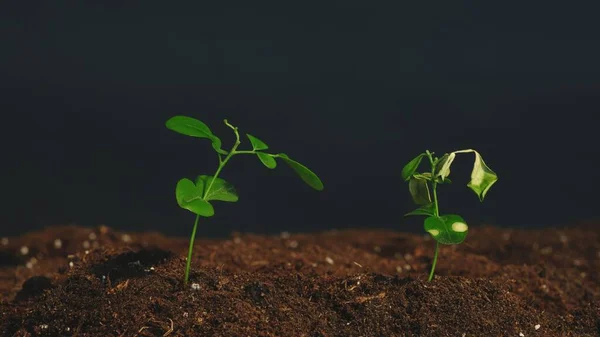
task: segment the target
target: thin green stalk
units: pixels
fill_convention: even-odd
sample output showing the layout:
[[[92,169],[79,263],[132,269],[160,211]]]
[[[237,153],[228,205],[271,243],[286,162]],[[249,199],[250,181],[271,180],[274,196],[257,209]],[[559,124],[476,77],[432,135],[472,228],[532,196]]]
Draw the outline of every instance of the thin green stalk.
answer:
[[[432,176],[432,188],[434,208],[434,212],[435,216],[439,217],[439,207],[437,193],[437,183],[435,180],[435,163],[431,153],[428,150],[427,152],[432,168],[431,172]],[[434,256],[432,265],[429,276],[428,281],[432,280],[434,275],[434,271],[437,263],[439,247],[439,243],[436,239],[435,245]]]
[[[190,240],[187,259],[184,280],[184,286],[188,287],[187,286],[187,282],[188,283],[191,266],[192,255],[195,237],[196,237],[196,233],[200,216],[201,215],[197,215],[194,224]]]
[[[204,197],[209,193],[216,179],[227,163],[234,155],[241,154],[255,154],[255,151],[235,151],[241,143],[237,127],[230,124],[225,120],[225,124],[229,127],[235,132],[236,138],[235,143],[227,155],[223,160],[219,154],[219,165],[208,186],[204,192]],[[200,216],[197,214],[191,235],[190,242],[186,264],[185,274],[184,279],[184,286],[187,286],[189,279],[189,273],[191,268],[191,264],[194,241],[195,240],[197,228]]]
[[[433,263],[430,272],[429,276],[428,281],[430,281],[433,279],[434,273],[435,268],[437,263],[438,253],[439,248],[439,244],[436,240],[434,255]]]

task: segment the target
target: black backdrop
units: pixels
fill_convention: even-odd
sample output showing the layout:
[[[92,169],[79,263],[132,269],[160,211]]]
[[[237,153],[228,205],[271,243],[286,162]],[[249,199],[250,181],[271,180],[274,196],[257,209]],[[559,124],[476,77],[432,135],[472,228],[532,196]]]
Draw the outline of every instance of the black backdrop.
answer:
[[[177,179],[215,172],[216,158],[208,142],[178,135],[164,128],[164,122],[173,115],[184,114],[204,120],[229,146],[234,138],[222,122],[223,117],[270,144],[273,150],[286,152],[318,173],[326,186],[324,192],[311,191],[284,165],[271,172],[252,157],[235,157],[221,175],[237,187],[241,200],[236,204],[217,203],[215,217],[203,220],[199,235],[222,236],[234,231],[262,232],[303,231],[353,227],[382,227],[421,232],[420,218],[406,219],[402,215],[413,208],[406,184],[399,178],[403,164],[425,149],[440,152],[475,147],[500,178],[483,204],[466,187],[473,155],[458,157],[451,176],[455,184],[440,187],[441,211],[460,213],[473,225],[487,223],[500,226],[541,227],[597,218],[598,162],[597,115],[600,110],[600,75],[597,8],[546,2],[541,8],[530,3],[465,5],[453,2],[323,2],[316,8],[304,3],[173,3],[141,1],[98,1],[8,2],[0,4],[0,76],[2,212],[0,234],[11,235],[50,225],[72,223],[89,226],[103,224],[127,230],[159,230],[169,234],[188,235],[194,216],[177,207],[173,195]]]

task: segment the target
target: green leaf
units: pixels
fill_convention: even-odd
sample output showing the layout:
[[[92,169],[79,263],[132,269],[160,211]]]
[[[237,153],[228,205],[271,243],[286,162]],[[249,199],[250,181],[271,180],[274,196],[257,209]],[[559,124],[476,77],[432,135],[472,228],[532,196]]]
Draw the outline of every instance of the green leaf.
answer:
[[[246,135],[250,141],[253,147],[253,150],[256,151],[260,150],[264,150],[268,149],[268,145],[259,139],[249,134],[246,134]]]
[[[178,181],[176,188],[176,199],[179,206],[190,211],[195,214],[206,217],[214,216],[214,210],[211,204],[203,199],[204,182],[200,181],[195,184],[190,179],[185,178]]]
[[[276,168],[277,164],[276,160],[274,159],[272,155],[265,153],[261,152],[257,152],[256,154],[260,160],[267,168],[272,169]]]
[[[407,216],[415,216],[420,215],[431,216],[435,216],[435,208],[433,203],[431,203],[422,206],[404,215]]]
[[[431,198],[428,185],[427,180],[423,178],[419,178],[418,176],[413,176],[409,181],[409,191],[412,197],[414,202],[419,205],[425,205],[431,203]]]
[[[465,221],[461,216],[452,214],[439,217],[431,216],[425,219],[424,226],[425,230],[439,243],[449,245],[458,244],[464,241],[468,232],[468,226]]]
[[[197,186],[202,183],[204,187],[203,193],[204,193],[203,199],[207,201],[215,200],[219,201],[230,202],[238,202],[238,196],[234,187],[234,186],[223,179],[218,177],[212,182],[214,176],[203,175],[199,175],[196,181]],[[210,185],[210,190],[207,191]]]
[[[196,119],[190,117],[184,116],[175,116],[171,118],[165,123],[167,128],[181,134],[193,137],[201,138],[205,138],[212,139],[213,135],[211,131],[207,125],[200,121]]]
[[[193,137],[211,139],[213,149],[219,153],[225,155],[228,153],[220,148],[222,143],[218,137],[214,135],[208,126],[202,122],[196,119],[190,117],[184,116],[175,116],[166,121],[166,127],[171,130],[181,134]]]
[[[448,153],[444,154],[438,161],[436,165],[436,177],[440,177],[443,182],[447,176],[448,177],[450,173],[450,167],[454,160],[456,156],[456,152],[453,152],[449,154]]]
[[[216,136],[213,135],[211,138],[212,144],[213,149],[217,152],[221,154],[226,155],[229,153],[221,148],[222,143],[220,139]]]
[[[402,177],[405,181],[409,181],[418,168],[424,156],[426,156],[426,153],[421,153],[407,164],[406,164],[402,170]]]
[[[496,173],[489,168],[484,161],[479,153],[475,151],[473,151],[475,154],[475,160],[473,168],[471,175],[471,179],[467,186],[476,193],[482,203],[487,193],[491,187],[498,179]]]
[[[301,179],[311,187],[319,191],[324,189],[324,185],[317,175],[305,166],[296,161],[291,159],[284,153],[279,153],[281,154],[276,155],[283,160],[298,174]]]

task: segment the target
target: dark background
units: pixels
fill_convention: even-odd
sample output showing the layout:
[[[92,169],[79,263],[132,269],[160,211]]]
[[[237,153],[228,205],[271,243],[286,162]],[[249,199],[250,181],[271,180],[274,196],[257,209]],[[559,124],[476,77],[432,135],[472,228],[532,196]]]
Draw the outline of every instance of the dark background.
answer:
[[[221,175],[237,187],[241,200],[236,204],[217,203],[215,217],[203,220],[199,235],[224,236],[233,231],[268,233],[355,227],[380,227],[422,232],[421,219],[402,217],[414,207],[400,173],[404,164],[426,148],[439,153],[475,147],[500,178],[482,204],[466,186],[474,156],[459,155],[452,170],[453,185],[440,187],[441,210],[462,214],[473,227],[485,223],[500,226],[541,227],[597,218],[598,165],[597,115],[600,110],[600,61],[598,6],[561,2],[521,2],[517,5],[446,1],[414,2],[321,1],[317,7],[304,2],[234,2],[68,1],[3,1],[0,7],[0,109],[2,117],[0,176],[2,180],[1,234],[11,235],[55,224],[105,225],[128,230],[159,230],[169,234],[188,235],[194,216],[178,207],[173,196],[177,179],[215,172],[217,162],[208,141],[184,137],[164,128],[167,118],[182,113],[205,121],[230,147],[234,135],[221,123],[224,118],[268,143],[275,152],[285,152],[314,170],[326,184],[323,193],[309,189],[283,164],[271,172],[254,157],[235,157]]]

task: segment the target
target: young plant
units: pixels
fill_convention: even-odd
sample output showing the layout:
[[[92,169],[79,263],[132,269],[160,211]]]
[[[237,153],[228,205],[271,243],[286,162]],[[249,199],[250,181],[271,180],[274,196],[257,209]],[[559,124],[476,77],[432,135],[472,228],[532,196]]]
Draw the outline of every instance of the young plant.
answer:
[[[424,229],[435,239],[436,243],[433,262],[428,280],[432,281],[438,257],[439,244],[453,245],[462,243],[467,236],[468,226],[466,222],[460,215],[452,214],[440,215],[437,193],[438,184],[450,183],[450,168],[457,154],[472,152],[476,155],[470,181],[467,186],[474,191],[482,203],[490,188],[498,179],[497,175],[487,166],[478,152],[471,149],[467,149],[444,154],[441,158],[433,157],[434,153],[427,150],[410,161],[402,170],[402,178],[409,183],[409,191],[415,203],[420,207],[404,216],[413,216],[418,215],[427,217],[424,222]],[[427,158],[431,166],[430,172],[416,173],[423,158]],[[431,184],[431,193],[429,188]]]
[[[184,116],[176,116],[169,119],[166,123],[167,128],[178,133],[193,137],[210,139],[212,146],[218,156],[218,167],[213,175],[199,175],[195,181],[186,178],[180,179],[176,186],[176,201],[180,207],[190,211],[196,215],[190,239],[184,279],[184,287],[188,284],[194,242],[200,217],[210,217],[214,215],[214,210],[211,201],[238,202],[238,196],[233,186],[223,179],[218,177],[224,167],[233,156],[245,154],[256,155],[263,165],[270,169],[276,168],[278,159],[282,160],[294,170],[305,183],[317,190],[323,190],[324,186],[319,177],[305,166],[290,158],[284,153],[275,154],[263,152],[269,148],[267,144],[250,134],[246,134],[252,146],[252,150],[237,150],[241,143],[238,128],[232,125],[225,119],[224,123],[235,132],[236,141],[229,151],[221,149],[222,141],[214,135],[207,125],[196,119]]]

